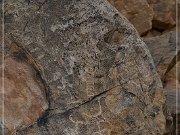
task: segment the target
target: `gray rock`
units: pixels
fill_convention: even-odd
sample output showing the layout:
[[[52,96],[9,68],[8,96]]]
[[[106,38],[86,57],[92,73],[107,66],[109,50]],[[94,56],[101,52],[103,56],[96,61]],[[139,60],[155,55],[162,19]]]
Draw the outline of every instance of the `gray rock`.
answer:
[[[172,32],[168,32],[160,36],[148,38],[144,38],[144,41],[148,47],[152,56],[156,67],[163,65],[162,66],[164,65],[164,67],[166,70],[168,66],[173,58],[176,54],[176,32],[174,31],[170,31]]]
[[[176,55],[178,58],[180,53],[178,53],[176,54],[177,49],[179,48],[176,43],[176,32],[174,31],[170,31],[172,32],[168,32],[160,36],[148,38],[144,39],[144,40],[150,51],[154,60],[157,71],[159,74],[163,83],[165,93],[166,97],[167,109],[169,113],[167,116],[167,131],[166,134],[175,134],[176,124],[177,124],[176,121],[172,121],[172,117],[171,119],[168,115],[174,116],[173,117],[174,120],[176,117],[180,111],[180,106],[179,108],[178,103],[180,103],[180,100],[177,100],[176,97],[179,93],[180,89],[179,84],[180,80],[179,77],[180,73],[176,71],[180,71],[180,67],[178,62],[176,58]],[[169,120],[172,122],[168,122]]]
[[[135,134],[163,134],[165,127],[165,119],[162,109],[164,102],[164,97],[162,89],[162,85],[154,66],[152,59],[148,50],[144,43],[142,42],[133,26],[115,9],[105,0],[55,0],[49,1],[5,0],[5,33],[8,38],[32,57],[34,64],[37,68],[48,89],[46,93],[49,103],[49,108],[41,119],[34,125],[23,130],[19,129],[18,134],[27,135],[44,135],[48,134],[55,135],[92,135],[100,134],[104,135]],[[117,35],[119,36],[119,40],[114,40]]]

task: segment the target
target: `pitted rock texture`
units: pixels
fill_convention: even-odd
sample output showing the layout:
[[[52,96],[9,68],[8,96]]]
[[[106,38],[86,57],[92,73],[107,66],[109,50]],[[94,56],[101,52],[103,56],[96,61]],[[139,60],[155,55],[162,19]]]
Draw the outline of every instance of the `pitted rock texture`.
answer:
[[[146,33],[150,30],[152,29],[152,23],[154,12],[153,14],[152,6],[151,8],[146,0],[108,0],[113,6],[117,8],[117,10],[121,12],[124,16],[126,16],[128,20],[132,23],[139,33],[140,35],[144,35]]]
[[[23,52],[18,52],[18,50],[15,51],[10,54],[5,53],[4,68],[4,107],[3,107],[3,103],[0,104],[1,111],[0,116],[0,120],[4,116],[5,123],[5,134],[13,134],[15,133],[17,129],[22,129],[34,124],[43,114],[44,112],[48,107],[48,102],[46,98],[45,92],[45,88],[42,83],[36,72],[31,65],[27,63],[23,57],[24,56]],[[2,67],[0,67],[0,78],[2,81]],[[4,108],[4,115],[2,113],[2,107]],[[1,91],[0,95],[1,95],[2,98],[3,91]],[[1,82],[0,88],[2,88],[2,84]],[[13,48],[13,45],[11,45],[11,48]]]
[[[41,119],[34,125],[23,130],[19,130],[17,134],[28,135],[44,135],[48,134],[55,135],[91,135],[100,134],[104,135],[137,134],[162,134],[165,130],[165,118],[162,110],[164,103],[164,96],[160,79],[157,74],[150,54],[144,43],[142,42],[133,26],[116,10],[106,0],[59,0],[45,1],[7,0],[5,3],[5,34],[14,43],[30,55],[35,62],[38,70],[48,89],[47,93],[49,104],[49,108]]]
[[[157,134],[158,131],[152,130],[152,127],[156,126],[163,130],[165,125],[159,123],[164,123],[164,118],[163,114],[159,111],[160,107],[148,105],[144,112],[140,109],[143,105],[134,106],[134,104],[138,99],[133,93],[127,92],[123,90],[124,88],[120,86],[114,88],[106,93],[96,98],[92,101],[76,109],[65,112],[66,113],[56,115],[52,117],[46,118],[39,122],[39,124],[35,125],[24,131],[19,134],[25,135],[38,134],[42,135],[46,134],[57,135],[93,135],[91,134],[98,135],[112,135],[137,134],[141,133],[142,134]],[[149,120],[151,121],[152,117],[156,117],[159,118],[151,122],[147,124],[143,121]],[[161,92],[157,90],[156,96],[157,94],[160,98],[163,95],[159,95]],[[46,124],[44,125],[43,121],[46,121]],[[129,106],[131,109],[127,109]],[[156,102],[158,101],[153,101]]]

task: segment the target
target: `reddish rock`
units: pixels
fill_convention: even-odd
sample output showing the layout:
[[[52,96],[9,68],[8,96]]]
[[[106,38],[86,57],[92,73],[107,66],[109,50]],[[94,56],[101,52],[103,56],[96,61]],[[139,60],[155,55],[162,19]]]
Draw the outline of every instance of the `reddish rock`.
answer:
[[[128,20],[132,23],[139,33],[141,35],[143,35],[152,28],[153,11],[151,7],[149,5],[146,0],[109,0],[110,3],[125,16],[126,16]]]
[[[149,4],[150,4],[153,9],[154,13],[154,15],[152,23],[152,27],[160,30],[163,30],[171,28],[174,26],[175,26],[176,22],[176,0],[147,0]]]
[[[26,62],[17,60],[17,59],[11,57],[7,57],[5,60],[5,68],[4,75],[5,73],[4,84],[4,91],[5,89],[4,98],[5,98],[4,103],[4,112],[5,126],[8,130],[9,134],[10,134],[14,133],[17,129],[21,129],[29,126],[35,123],[39,117],[41,117],[44,111],[48,108],[48,104],[46,99],[45,96],[44,89],[45,89],[40,79],[36,74],[35,70],[28,64]],[[0,70],[0,77],[2,81],[2,73]],[[2,113],[1,111],[0,117],[2,120]],[[2,104],[0,104],[0,107],[2,107]],[[0,87],[2,87],[2,83],[1,85]]]

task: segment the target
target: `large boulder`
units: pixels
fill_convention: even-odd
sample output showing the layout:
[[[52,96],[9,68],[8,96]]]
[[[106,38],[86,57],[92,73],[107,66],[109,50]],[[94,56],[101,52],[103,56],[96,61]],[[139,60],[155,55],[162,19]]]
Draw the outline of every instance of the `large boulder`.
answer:
[[[5,36],[14,44],[23,50],[32,60],[44,83],[47,90],[46,95],[49,102],[49,108],[37,122],[30,127],[24,128],[16,126],[17,134],[26,135],[85,135],[101,134],[105,135],[134,134],[162,134],[165,130],[165,117],[163,113],[163,106],[165,102],[162,85],[149,52],[147,48],[132,25],[116,10],[105,0],[54,0],[50,1],[34,0],[29,1],[25,0],[5,0]]]

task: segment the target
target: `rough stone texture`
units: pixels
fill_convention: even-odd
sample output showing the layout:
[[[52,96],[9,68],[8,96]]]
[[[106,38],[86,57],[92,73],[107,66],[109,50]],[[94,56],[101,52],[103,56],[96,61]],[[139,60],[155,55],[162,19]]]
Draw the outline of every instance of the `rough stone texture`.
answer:
[[[48,107],[48,103],[45,96],[45,89],[41,81],[41,80],[36,73],[36,71],[25,61],[24,60],[23,56],[24,56],[23,52],[18,52],[19,50],[14,51],[12,54],[6,54],[4,64],[5,68],[4,73],[4,117],[6,130],[6,134],[14,134],[17,129],[21,129],[29,126],[35,123],[39,117],[41,117],[43,113]],[[0,68],[0,78],[2,81],[2,68]],[[0,117],[1,120],[3,115],[3,114],[1,110]],[[11,45],[11,49],[15,49],[13,45]],[[2,111],[2,106],[3,104],[0,104],[0,107]],[[1,82],[0,88],[2,88],[2,84]],[[2,98],[2,92],[0,95]]]
[[[44,82],[48,90],[46,94],[49,102],[49,108],[41,119],[34,125],[24,130],[19,130],[17,134],[26,135],[45,135],[49,134],[54,135],[100,135],[149,134],[162,134],[165,130],[165,118],[163,112],[164,96],[160,79],[157,74],[150,54],[144,43],[142,42],[133,26],[116,10],[105,0],[57,0],[47,1],[5,0],[5,32],[7,37],[15,44],[24,50],[32,59]]]
[[[72,134],[79,135],[90,135],[95,134],[106,135],[137,134],[157,134],[158,131],[152,130],[152,126],[158,126],[163,129],[164,128],[162,124],[157,124],[164,121],[163,114],[159,113],[159,109],[157,106],[152,108],[147,107],[146,114],[147,118],[144,117],[144,112],[141,111],[138,106],[133,105],[137,100],[134,94],[125,92],[121,92],[122,90],[121,86],[117,87],[112,89],[112,90],[101,96],[96,98],[92,101],[76,109],[68,111],[62,114],[57,115],[53,117],[46,118],[38,124],[21,133],[26,135],[35,134],[48,134],[59,135],[57,134],[66,135]],[[149,120],[154,116],[159,118],[152,123],[147,124],[143,121]],[[126,110],[129,105],[131,111]],[[46,126],[44,125],[43,121],[47,121]],[[147,125],[149,128],[145,129]],[[157,123],[155,125],[153,123]],[[158,132],[161,133],[163,132]]]
[[[168,29],[174,26],[175,26],[176,22],[176,0],[147,0],[150,5],[152,6],[154,13],[153,21],[152,22],[153,28],[160,29],[158,30],[163,30]]]
[[[110,3],[125,16],[129,19],[128,20],[132,23],[139,33],[141,35],[143,35],[152,28],[153,12],[152,8],[149,5],[146,0],[109,0]]]

